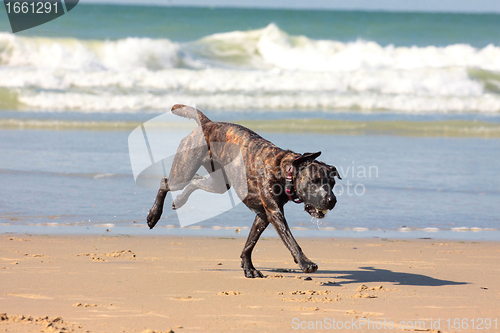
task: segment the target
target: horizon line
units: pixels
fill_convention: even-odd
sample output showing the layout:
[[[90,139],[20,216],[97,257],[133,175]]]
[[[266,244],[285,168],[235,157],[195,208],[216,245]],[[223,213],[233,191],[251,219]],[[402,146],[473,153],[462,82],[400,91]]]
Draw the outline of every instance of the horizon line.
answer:
[[[357,12],[380,13],[394,13],[437,14],[462,14],[483,15],[487,14],[494,15],[500,14],[500,8],[494,11],[476,10],[472,11],[462,10],[444,10],[400,9],[376,8],[341,8],[319,7],[294,7],[268,6],[233,5],[210,5],[194,4],[162,3],[147,1],[141,3],[125,1],[101,0],[86,0],[88,1],[78,3],[81,5],[104,5],[127,6],[160,7],[194,8],[217,9],[233,9],[268,10],[280,10],[303,11],[321,11],[344,12]]]

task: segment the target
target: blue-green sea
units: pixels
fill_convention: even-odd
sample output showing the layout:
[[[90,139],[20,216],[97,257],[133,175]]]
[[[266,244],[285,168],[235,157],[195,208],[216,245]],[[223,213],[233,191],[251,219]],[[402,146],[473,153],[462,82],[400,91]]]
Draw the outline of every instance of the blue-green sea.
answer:
[[[338,205],[323,221],[311,220],[301,206],[290,203],[285,207],[289,224],[298,235],[317,237],[357,236],[458,238],[499,240],[500,204],[499,146],[500,130],[500,14],[411,13],[137,6],[79,4],[70,12],[46,24],[13,35],[4,7],[0,5],[0,232],[77,233],[184,234],[245,235],[253,220],[252,213],[242,205],[188,228],[180,228],[176,212],[168,210],[154,231],[146,230],[145,218],[157,191],[136,186],[132,172],[127,138],[134,128],[180,103],[196,106],[214,120],[243,123],[282,147],[299,152],[323,151],[320,159],[341,169],[343,180],[338,182]],[[359,170],[371,168],[378,173],[364,176]]]

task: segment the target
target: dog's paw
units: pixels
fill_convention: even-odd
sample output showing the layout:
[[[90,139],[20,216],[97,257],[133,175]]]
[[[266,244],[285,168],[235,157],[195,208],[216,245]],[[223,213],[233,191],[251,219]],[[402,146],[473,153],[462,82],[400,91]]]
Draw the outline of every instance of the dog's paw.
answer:
[[[254,269],[244,269],[244,271],[245,277],[250,278],[262,278],[264,277],[262,273],[258,270]]]
[[[245,258],[243,258],[241,263],[241,267],[242,267],[246,278],[262,278],[264,277],[262,273],[258,270],[257,271],[251,262],[251,260],[246,262]]]
[[[162,213],[161,210],[159,213],[157,210],[153,209],[151,209],[147,217],[147,223],[151,230],[155,225],[156,225],[160,218]]]
[[[180,194],[173,202],[172,205],[172,209],[175,210],[180,208],[186,203],[187,199],[182,198]]]
[[[312,262],[305,262],[300,265],[300,266],[303,272],[306,273],[312,273],[316,272],[318,268],[317,264],[316,264]]]

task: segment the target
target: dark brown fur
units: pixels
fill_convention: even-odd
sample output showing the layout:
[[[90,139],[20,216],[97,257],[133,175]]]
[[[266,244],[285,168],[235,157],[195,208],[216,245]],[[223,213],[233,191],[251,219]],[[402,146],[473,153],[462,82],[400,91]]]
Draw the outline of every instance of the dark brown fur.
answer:
[[[246,179],[234,180],[231,184],[244,204],[257,214],[241,255],[243,269],[246,277],[252,278],[264,276],[252,264],[251,253],[263,231],[271,223],[302,270],[307,273],[315,272],[318,266],[306,257],[292,235],[284,215],[284,205],[290,201],[284,190],[286,175],[292,164],[295,170],[293,177],[294,195],[305,203],[305,210],[314,217],[324,218],[324,211],[333,209],[337,200],[333,194],[334,178],[338,173],[335,167],[314,160],[320,153],[302,155],[289,150],[283,150],[254,132],[240,125],[221,122],[211,122],[201,111],[182,105],[174,105],[172,112],[180,116],[195,119],[200,126],[181,142],[168,178],[163,179],[155,202],[147,218],[148,224],[152,229],[161,216],[166,195],[171,190],[185,190],[174,200],[173,209],[181,207],[187,200],[192,192],[197,189],[202,189],[210,192],[223,193],[229,189],[228,181],[200,177],[195,174],[202,164],[209,173],[234,160],[235,156],[241,152],[243,159]],[[241,191],[242,188],[248,189],[248,193]]]

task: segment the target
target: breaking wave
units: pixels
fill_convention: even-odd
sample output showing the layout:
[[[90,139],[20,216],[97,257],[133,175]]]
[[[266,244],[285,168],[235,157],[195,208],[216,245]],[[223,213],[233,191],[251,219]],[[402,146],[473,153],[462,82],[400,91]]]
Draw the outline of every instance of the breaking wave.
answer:
[[[130,38],[115,40],[88,40],[53,38],[22,37],[0,32],[0,109],[55,111],[75,110],[83,112],[157,112],[167,109],[174,103],[196,104],[200,108],[222,110],[345,110],[411,112],[473,112],[496,113],[500,111],[500,47],[492,45],[479,49],[463,44],[445,46],[409,47],[382,46],[374,42],[361,40],[345,43],[332,40],[315,40],[302,36],[292,36],[272,24],[262,29],[214,34],[192,42],[180,43],[168,39]]]

